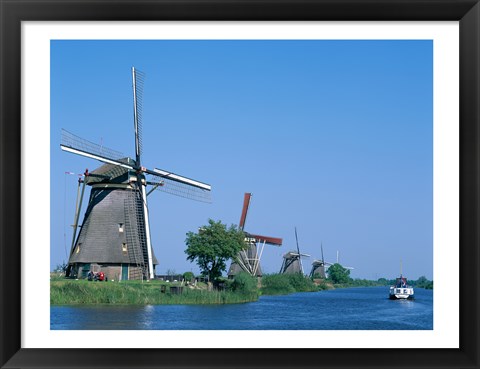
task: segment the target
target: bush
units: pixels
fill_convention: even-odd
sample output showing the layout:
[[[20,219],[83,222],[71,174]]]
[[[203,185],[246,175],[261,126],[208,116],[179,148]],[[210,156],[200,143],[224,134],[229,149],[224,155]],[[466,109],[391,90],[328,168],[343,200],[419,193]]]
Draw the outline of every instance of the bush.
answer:
[[[289,281],[288,277],[284,274],[272,274],[268,275],[264,275],[262,278],[262,288],[261,290],[263,294],[269,295],[273,295],[286,294],[295,292],[295,290]]]
[[[316,286],[311,279],[307,278],[298,272],[294,274],[274,274],[264,275],[262,278],[262,293],[266,295],[272,295],[287,294],[297,292],[307,292],[318,291],[319,287]]]
[[[240,272],[242,273],[237,274],[234,279],[230,286],[231,291],[238,293],[242,293],[249,294],[258,292],[257,283],[257,278],[252,276],[245,272]]]
[[[308,292],[317,291],[318,289],[317,287],[310,278],[307,278],[303,275],[299,273],[294,273],[296,274],[292,274],[288,275],[289,281],[290,285],[291,284],[295,291],[300,292]]]

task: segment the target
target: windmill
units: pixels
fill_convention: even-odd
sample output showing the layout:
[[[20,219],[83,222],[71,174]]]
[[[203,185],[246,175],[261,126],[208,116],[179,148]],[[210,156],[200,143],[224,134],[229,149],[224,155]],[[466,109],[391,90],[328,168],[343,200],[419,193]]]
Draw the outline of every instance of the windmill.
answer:
[[[316,275],[324,279],[326,278],[326,267],[327,267],[334,264],[327,262],[326,263],[324,259],[323,248],[323,244],[321,244],[321,251],[322,259],[320,260],[317,259],[312,262],[312,268],[310,273],[310,277],[312,278]]]
[[[65,130],[62,130],[61,150],[100,161],[104,164],[90,173],[87,169],[79,182],[71,248],[67,271],[67,276],[81,278],[86,276],[88,272],[102,270],[109,278],[124,279],[153,279],[155,275],[155,267],[158,263],[152,248],[147,197],[155,190],[159,190],[198,201],[209,202],[210,185],[157,168],[152,170],[142,166],[142,107],[144,74],[132,67],[133,95],[133,111],[135,150],[135,159],[127,157],[121,153],[83,139]],[[78,236],[76,237],[85,184],[91,187],[89,201]],[[146,191],[147,186],[151,186],[149,192]]]
[[[296,226],[295,228],[295,237],[296,239],[297,251],[290,251],[283,255],[283,259],[282,265],[280,271],[281,274],[287,274],[300,273],[304,276],[304,271],[301,258],[304,257],[310,257],[310,255],[301,253],[299,247],[297,232]]]
[[[260,265],[260,261],[264,247],[267,244],[277,246],[282,246],[282,239],[254,234],[245,232],[246,237],[245,241],[248,247],[244,250],[242,250],[232,262],[228,272],[229,278],[233,278],[237,274],[243,270],[253,276],[262,277],[262,271]],[[252,195],[251,193],[245,193],[243,207],[239,225],[239,227],[243,232],[245,224],[250,202]],[[257,245],[262,245],[259,253]]]

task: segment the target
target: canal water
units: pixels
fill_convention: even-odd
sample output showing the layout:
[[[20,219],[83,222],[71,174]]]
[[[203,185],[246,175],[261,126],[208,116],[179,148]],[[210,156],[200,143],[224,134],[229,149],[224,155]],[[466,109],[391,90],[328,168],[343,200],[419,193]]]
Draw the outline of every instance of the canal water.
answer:
[[[388,300],[388,287],[340,289],[310,293],[301,293],[279,296],[263,296],[256,302],[241,304],[217,305],[159,305],[137,306],[52,306],[50,320],[51,330],[429,330],[433,329],[433,290],[415,289],[416,300]]]

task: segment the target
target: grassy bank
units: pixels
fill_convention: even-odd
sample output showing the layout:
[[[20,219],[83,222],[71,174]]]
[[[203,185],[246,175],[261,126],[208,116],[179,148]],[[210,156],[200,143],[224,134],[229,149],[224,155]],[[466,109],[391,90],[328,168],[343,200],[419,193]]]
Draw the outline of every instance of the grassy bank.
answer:
[[[224,280],[224,291],[208,290],[206,284],[199,283],[195,288],[191,286],[183,286],[182,294],[176,294],[170,291],[170,287],[180,286],[180,283],[167,283],[160,281],[91,282],[84,280],[71,280],[53,277],[50,282],[50,301],[52,305],[109,304],[151,305],[162,304],[221,304],[242,303],[256,301],[260,295],[278,295],[299,292],[314,292],[332,287],[324,282],[315,283],[310,279],[299,274],[287,275],[276,274],[264,275],[261,282],[262,288],[258,288],[257,279],[241,272],[234,280]]]
[[[183,293],[179,294],[171,293],[169,284],[164,293],[161,292],[161,286],[165,284],[155,281],[145,282],[135,281],[113,282],[90,282],[83,280],[55,280],[50,282],[50,304],[55,305],[80,304],[136,304],[141,305],[154,304],[216,304],[239,303],[254,301],[258,300],[258,291],[251,292],[238,289],[235,291],[209,291],[205,288],[191,289],[185,286],[183,288]]]

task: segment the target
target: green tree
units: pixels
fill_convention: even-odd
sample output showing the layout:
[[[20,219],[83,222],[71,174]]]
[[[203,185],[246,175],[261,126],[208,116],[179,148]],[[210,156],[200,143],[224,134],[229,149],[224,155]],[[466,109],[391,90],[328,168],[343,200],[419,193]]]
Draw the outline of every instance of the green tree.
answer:
[[[188,255],[187,260],[192,262],[195,261],[200,268],[202,275],[208,276],[210,281],[213,281],[222,275],[222,271],[226,271],[226,261],[236,257],[239,252],[247,247],[244,232],[232,224],[228,229],[226,225],[209,219],[209,224],[200,228],[198,233],[188,232],[186,240],[187,249],[184,251]]]
[[[345,268],[339,264],[335,263],[328,268],[328,272],[329,278],[333,283],[337,284],[348,283],[350,280],[350,270]]]
[[[382,277],[383,278],[379,278],[377,281],[380,285],[384,285],[387,286],[389,284],[387,279]]]
[[[194,273],[190,271],[186,271],[188,272],[183,273],[183,278],[186,279],[184,280],[189,282],[192,281],[194,278]]]
[[[424,276],[422,276],[418,278],[417,281],[412,281],[412,284],[416,287],[428,289],[433,289],[433,282],[429,280]]]

